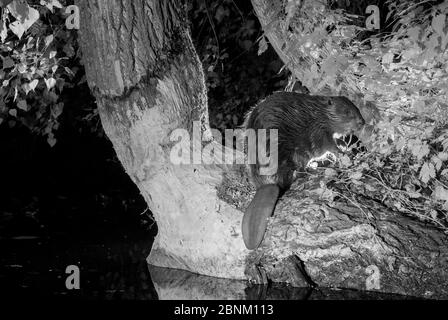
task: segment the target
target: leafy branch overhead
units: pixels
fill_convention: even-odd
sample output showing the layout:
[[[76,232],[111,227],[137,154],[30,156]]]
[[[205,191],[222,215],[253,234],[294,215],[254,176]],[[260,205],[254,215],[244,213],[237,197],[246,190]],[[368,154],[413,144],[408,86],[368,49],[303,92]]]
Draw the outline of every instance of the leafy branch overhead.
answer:
[[[61,113],[69,103],[75,104],[74,99],[67,99],[67,91],[61,92],[65,89],[81,90],[89,96],[89,90],[86,84],[77,44],[77,33],[64,27],[68,5],[73,4],[70,0],[16,0],[0,3],[3,9],[0,30],[1,37],[0,50],[3,64],[0,73],[0,93],[5,103],[0,102],[0,123],[7,124],[12,127],[21,124],[47,137],[48,142],[53,146],[56,142],[55,134],[61,126]],[[188,1],[188,12],[191,18],[191,29],[197,50],[207,76],[211,126],[222,130],[242,124],[244,114],[261,96],[285,87],[284,75],[277,75],[282,63],[274,54],[264,55],[258,60],[256,42],[260,35],[261,30],[250,3],[238,3],[232,0],[214,1],[200,1]],[[103,134],[95,104],[91,96],[83,98],[89,99],[88,107],[84,101],[77,101],[76,107],[81,110],[75,120],[78,125],[99,134]],[[76,99],[81,95],[77,92]]]
[[[46,136],[49,144],[53,146],[56,142],[54,132],[59,126],[59,119],[64,107],[64,103],[61,98],[61,93],[64,88],[74,87],[73,78],[77,70],[70,61],[77,58],[76,39],[76,33],[65,28],[65,13],[63,9],[65,1],[50,0],[34,1],[22,1],[16,0],[9,3],[2,11],[0,27],[0,54],[2,61],[0,76],[1,85],[0,90],[0,123],[6,121],[12,127],[19,123]]]

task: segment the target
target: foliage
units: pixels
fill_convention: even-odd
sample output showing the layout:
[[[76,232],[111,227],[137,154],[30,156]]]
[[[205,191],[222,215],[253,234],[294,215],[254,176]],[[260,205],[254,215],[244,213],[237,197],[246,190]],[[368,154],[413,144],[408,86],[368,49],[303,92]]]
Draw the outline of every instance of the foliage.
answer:
[[[340,182],[357,186],[362,181],[371,198],[385,203],[390,202],[393,208],[433,222],[439,226],[447,226],[448,192],[448,171],[446,167],[448,158],[447,121],[448,59],[446,47],[448,43],[448,27],[446,21],[448,10],[448,1],[388,1],[382,19],[385,24],[379,32],[367,31],[358,21],[365,21],[366,16],[360,16],[345,10],[351,1],[338,1],[339,6],[332,1],[330,5],[321,2],[288,0],[280,7],[275,7],[277,24],[282,31],[285,42],[281,46],[285,54],[300,53],[300,58],[287,62],[295,74],[313,94],[327,90],[350,96],[356,100],[358,95],[363,97],[356,102],[362,106],[369,104],[377,107],[381,112],[381,117],[372,116],[374,110],[364,110],[375,129],[364,134],[363,140],[369,147],[369,154],[362,160],[342,167],[348,170],[338,176]],[[275,27],[274,23],[267,28],[267,33]]]
[[[53,146],[56,142],[54,132],[59,126],[59,119],[64,108],[64,102],[61,98],[61,93],[64,88],[71,88],[75,85],[73,80],[78,68],[75,62],[77,58],[76,33],[65,28],[65,12],[63,8],[67,5],[67,1],[48,0],[36,1],[25,1],[15,0],[2,10],[0,29],[0,54],[2,61],[2,68],[0,72],[1,87],[0,92],[0,123],[7,122],[11,128],[19,123],[38,133],[46,136],[49,144]]]
[[[424,221],[428,221],[447,232],[448,218],[448,179],[446,174],[447,168],[446,161],[448,157],[448,153],[439,153],[437,158],[440,167],[435,168],[431,166],[427,169],[433,177],[428,179],[431,183],[424,183],[421,175],[418,171],[419,164],[411,154],[395,152],[388,155],[377,155],[373,158],[371,153],[366,153],[353,158],[346,155],[339,158],[338,166],[334,168],[328,168],[318,173],[325,176],[327,184],[323,185],[322,192],[328,200],[333,200],[341,198],[360,208],[368,217],[376,208],[372,203],[379,203],[393,211],[416,217]]]
[[[76,41],[76,32],[65,28],[65,8],[72,1],[44,0],[15,0],[2,11],[0,52],[3,62],[0,78],[1,83],[0,124],[12,126],[24,125],[33,131],[46,136],[49,144],[53,146],[56,142],[55,132],[60,126],[63,116],[71,117],[66,123],[72,124],[76,122],[79,128],[89,127],[92,131],[101,135],[102,131],[94,104],[88,96],[87,87]],[[246,110],[258,100],[271,92],[283,88],[286,82],[284,75],[277,75],[281,67],[282,63],[272,51],[258,58],[256,42],[260,39],[261,30],[257,18],[253,13],[250,1],[236,2],[231,0],[217,1],[196,0],[189,3],[193,37],[206,72],[209,95],[211,126],[222,130],[241,124]],[[68,105],[72,108],[83,108],[73,115],[73,110],[62,112]],[[77,90],[77,95],[71,95],[67,89]],[[72,106],[77,98],[79,106]]]

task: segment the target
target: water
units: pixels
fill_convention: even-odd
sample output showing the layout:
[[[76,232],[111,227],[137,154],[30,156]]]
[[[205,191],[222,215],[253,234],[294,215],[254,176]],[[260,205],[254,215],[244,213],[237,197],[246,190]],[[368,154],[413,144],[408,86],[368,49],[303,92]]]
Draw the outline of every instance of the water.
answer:
[[[119,239],[112,239],[103,243],[85,242],[76,242],[62,237],[49,239],[0,239],[0,286],[4,295],[22,297],[64,297],[88,299],[141,299],[148,300],[157,299],[157,295],[152,284],[145,259],[151,246],[151,241],[125,238]],[[65,284],[66,275],[65,271],[68,265],[74,265],[79,266],[81,290],[68,291]]]
[[[266,286],[252,285],[245,281],[221,279],[193,274],[185,271],[153,267],[147,265],[145,259],[149,252],[152,240],[133,237],[123,237],[119,239],[110,239],[99,242],[69,238],[62,236],[46,239],[30,236],[0,239],[0,285],[2,293],[9,297],[32,298],[62,298],[96,300],[145,300],[166,299],[195,300],[202,299],[269,300],[362,299],[402,299],[407,297],[371,292],[362,292],[351,290],[340,290],[324,288],[296,288],[283,284],[270,284]],[[66,277],[65,270],[68,265],[78,265],[81,273],[81,289],[72,291],[66,289],[65,284]]]

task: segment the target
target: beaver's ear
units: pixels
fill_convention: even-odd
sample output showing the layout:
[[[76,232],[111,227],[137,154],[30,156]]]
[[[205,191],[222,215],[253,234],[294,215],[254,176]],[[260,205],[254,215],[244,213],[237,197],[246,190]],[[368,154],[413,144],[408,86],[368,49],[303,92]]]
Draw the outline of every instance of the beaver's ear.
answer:
[[[330,97],[328,97],[327,103],[329,104],[327,105],[331,105],[329,106],[334,105],[334,102],[332,98]]]

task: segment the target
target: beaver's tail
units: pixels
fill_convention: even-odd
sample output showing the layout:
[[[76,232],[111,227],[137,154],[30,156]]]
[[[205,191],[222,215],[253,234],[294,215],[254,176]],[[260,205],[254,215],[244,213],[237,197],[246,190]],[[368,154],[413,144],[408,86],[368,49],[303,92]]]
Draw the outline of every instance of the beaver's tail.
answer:
[[[268,219],[272,214],[279,196],[280,189],[278,185],[274,184],[266,184],[257,189],[256,194],[245,212],[242,223],[242,233],[245,244],[248,249],[253,250],[258,247],[263,239],[267,226]]]

